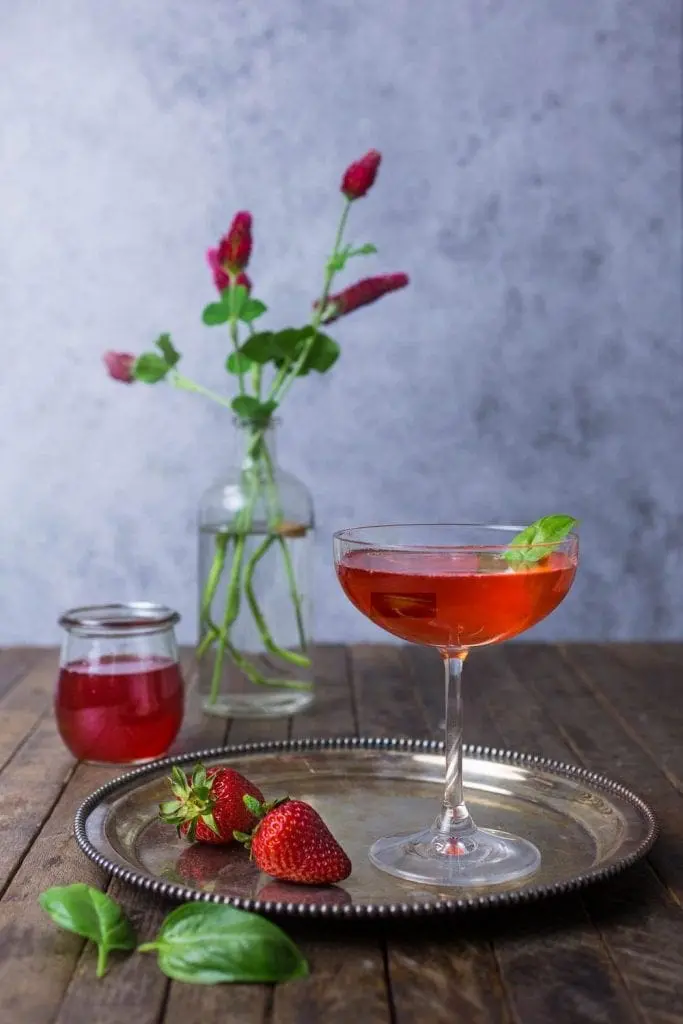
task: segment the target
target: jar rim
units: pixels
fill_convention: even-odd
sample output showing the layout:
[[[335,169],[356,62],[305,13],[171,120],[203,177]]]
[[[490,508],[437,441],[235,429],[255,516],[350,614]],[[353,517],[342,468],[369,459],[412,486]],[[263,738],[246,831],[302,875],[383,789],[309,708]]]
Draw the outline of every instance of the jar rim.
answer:
[[[104,635],[117,635],[143,632],[150,632],[172,627],[179,622],[181,617],[179,613],[165,605],[146,601],[132,601],[94,605],[88,605],[69,609],[61,615],[58,621],[59,625],[68,630],[83,630]]]

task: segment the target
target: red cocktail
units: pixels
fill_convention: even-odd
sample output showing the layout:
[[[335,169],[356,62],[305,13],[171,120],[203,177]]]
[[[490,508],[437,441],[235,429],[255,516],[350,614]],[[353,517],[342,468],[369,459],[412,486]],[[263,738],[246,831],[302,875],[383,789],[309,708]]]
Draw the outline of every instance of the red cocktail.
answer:
[[[151,759],[163,754],[177,736],[183,717],[183,684],[178,664],[167,658],[150,656],[141,658],[134,655],[112,655],[97,661],[82,660],[67,664],[60,670],[55,706],[58,727],[64,742],[77,758],[92,761],[120,763]]]
[[[428,551],[406,552],[355,549],[347,552],[337,566],[338,577],[345,592],[354,605],[377,625],[407,641],[444,648],[467,649],[509,639],[529,628],[553,611],[570,589],[576,570],[576,562],[563,552],[553,552],[537,563],[522,568],[514,568],[484,553]]]
[[[66,745],[77,758],[93,762],[110,763],[130,763],[151,760],[164,754],[178,734],[183,716],[183,687],[173,627],[180,617],[168,608],[144,602],[73,609],[61,617],[60,622],[66,631],[55,701],[55,712],[59,731]]]
[[[376,867],[406,880],[441,887],[498,885],[524,878],[537,870],[542,858],[537,848],[525,839],[496,830],[480,829],[474,824],[463,798],[461,673],[463,664],[470,649],[513,638],[543,619],[559,605],[572,585],[578,562],[578,537],[570,530],[575,521],[565,515],[544,519],[521,532],[521,527],[477,525],[447,526],[379,526],[347,530],[334,535],[335,564],[339,580],[350,601],[373,622],[402,639],[438,648],[444,660],[446,681],[446,777],[442,809],[433,825],[418,832],[380,838],[370,847],[370,859]]]

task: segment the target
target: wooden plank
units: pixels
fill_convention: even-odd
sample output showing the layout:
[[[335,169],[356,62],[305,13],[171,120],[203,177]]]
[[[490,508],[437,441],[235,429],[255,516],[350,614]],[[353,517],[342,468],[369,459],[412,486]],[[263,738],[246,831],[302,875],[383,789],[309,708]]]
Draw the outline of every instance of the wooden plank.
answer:
[[[53,720],[47,717],[41,721],[36,729],[9,762],[0,777],[0,892],[8,882],[51,811],[74,767],[74,759],[63,745]]]
[[[260,1024],[267,1020],[272,996],[272,986],[250,985],[229,985],[200,988],[196,986],[178,983],[173,983],[170,988],[170,992],[163,1019],[164,1024],[192,1024],[196,1021],[202,1024]]]
[[[593,928],[580,898],[571,897],[548,906],[529,909],[523,919],[530,925],[520,933],[512,931],[506,917],[500,917],[497,931],[492,928],[495,954],[514,1019],[542,1024],[551,1019],[557,1024],[569,1024],[576,1020],[618,1020],[624,1024],[637,1020],[626,991],[613,968],[607,951]],[[547,712],[528,695],[506,663],[499,648],[474,651],[465,665],[463,680],[465,699],[465,732],[467,739],[473,732],[475,741],[502,748],[540,751],[561,759],[571,759],[572,752]],[[585,991],[584,1001],[570,999],[552,1009],[563,987]],[[424,654],[407,647],[406,658],[424,660]],[[528,966],[535,960],[541,960],[533,982]],[[440,714],[439,703],[431,697],[432,715]],[[470,1001],[476,1007],[481,998],[477,988]],[[480,963],[486,959],[481,945],[478,952]],[[491,987],[497,979],[490,975]]]
[[[101,979],[96,978],[96,950],[90,942],[82,952],[53,1024],[119,1024],[123,1021],[130,1021],[136,1024],[157,1024],[162,1012],[169,982],[156,965],[156,956],[152,954],[112,954],[107,975]],[[150,940],[157,932],[165,915],[171,908],[146,894],[115,880],[109,886],[109,893],[122,907],[135,927],[140,942]],[[194,988],[194,1012],[201,1011],[201,992]]]
[[[570,645],[560,649],[564,664],[544,665],[541,655],[529,650],[529,664],[534,666],[534,684],[539,694],[547,692],[562,710],[563,729],[569,731],[578,756],[596,770],[603,771],[632,787],[651,803],[662,824],[661,835],[649,858],[659,875],[679,903],[683,904],[683,798],[674,786],[658,752],[651,742],[643,742],[636,703],[637,693],[632,676],[608,650],[596,645]],[[652,733],[671,710],[672,700],[658,704],[644,697],[643,730]],[[637,688],[643,691],[648,688],[645,683]]]
[[[57,658],[57,654],[50,649],[27,647],[11,647],[0,649],[0,698],[14,686],[40,661],[53,655]]]
[[[80,938],[57,928],[39,908],[37,898],[40,892],[53,885],[66,885],[78,880],[101,888],[105,880],[105,874],[80,852],[73,836],[72,822],[77,807],[88,794],[111,777],[112,771],[79,766],[16,873],[0,902],[0,1020],[20,1022],[24,1024],[52,1024],[84,943]],[[0,878],[5,879],[4,867]]]
[[[600,660],[598,669],[594,663],[594,669],[599,672],[599,678],[593,676],[594,683],[612,704],[627,728],[637,734],[638,741],[658,763],[675,788],[683,794],[683,751],[680,740],[683,733],[683,703],[680,698],[683,685],[683,665],[673,651],[639,644],[607,645],[597,649]],[[584,664],[587,653],[583,647],[574,651],[568,646],[566,650],[569,656],[580,658]]]
[[[311,707],[292,718],[291,737],[296,739],[316,737],[326,737],[357,734],[357,727],[352,698],[349,667],[349,656],[346,648],[342,645],[321,645],[316,649],[314,665],[315,671],[315,700]]]
[[[57,679],[58,665],[57,654],[52,651],[33,651],[22,649],[3,653],[10,656],[0,666],[0,692],[4,693],[0,700],[0,719],[2,726],[0,733],[0,770],[29,735],[39,721],[51,708]]]
[[[328,1024],[343,1024],[355,1020],[370,1024],[383,1024],[390,1020],[384,972],[384,960],[379,934],[376,929],[339,925],[327,928],[319,921],[293,928],[283,921],[283,926],[298,943],[311,966],[311,976],[304,981],[276,988],[273,1012],[273,1024],[289,1024],[324,1021]],[[316,654],[316,700],[310,709],[293,719],[292,737],[348,735],[357,731],[351,688],[349,657],[344,647],[322,647]]]
[[[683,996],[683,914],[647,866],[643,866],[610,884],[585,890],[583,901],[643,1020],[663,1021],[667,1006],[680,1006]],[[667,824],[683,823],[683,802],[654,763],[599,703],[578,672],[553,649],[543,645],[509,645],[499,653],[520,682],[518,701],[527,693],[544,705],[556,720],[574,760],[592,769],[611,775],[616,773],[628,783],[646,782],[648,796],[661,797],[667,804]],[[670,845],[677,853],[683,836],[680,824]],[[655,864],[666,858],[667,844],[655,848]]]

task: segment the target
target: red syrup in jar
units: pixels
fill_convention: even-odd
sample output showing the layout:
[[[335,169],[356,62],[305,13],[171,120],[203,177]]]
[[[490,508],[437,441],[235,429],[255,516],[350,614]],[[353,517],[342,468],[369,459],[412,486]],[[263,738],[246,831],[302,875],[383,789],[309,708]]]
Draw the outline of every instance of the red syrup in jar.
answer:
[[[151,759],[164,754],[178,733],[183,717],[183,682],[178,664],[168,658],[156,656],[110,655],[97,660],[78,660],[61,667],[57,688],[55,710],[59,731],[66,746],[80,759],[98,762],[127,763]]]

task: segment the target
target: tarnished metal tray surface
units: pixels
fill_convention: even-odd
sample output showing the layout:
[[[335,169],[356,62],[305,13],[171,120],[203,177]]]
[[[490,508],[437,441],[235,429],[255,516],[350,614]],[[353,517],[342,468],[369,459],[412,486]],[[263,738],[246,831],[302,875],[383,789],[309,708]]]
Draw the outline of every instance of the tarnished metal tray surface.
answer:
[[[218,901],[269,914],[342,917],[372,917],[446,913],[539,898],[571,890],[617,873],[647,853],[658,831],[653,812],[633,791],[598,774],[537,756],[481,747],[465,747],[464,763],[465,796],[477,824],[504,829],[531,839],[543,853],[539,872],[515,886],[461,890],[432,888],[405,882],[375,869],[366,854],[375,837],[423,827],[437,815],[444,777],[443,745],[434,741],[346,738],[259,744],[210,749],[172,757],[138,768],[98,789],[80,806],[75,819],[75,837],[84,853],[108,871],[131,884],[170,899]],[[310,802],[320,812],[353,861],[352,875],[339,886],[314,888],[276,882],[260,873],[241,846],[221,848],[187,844],[157,818],[158,804],[169,796],[166,778],[173,763],[187,768],[199,760],[207,766],[218,763],[235,766],[260,786],[268,800],[286,794]]]

